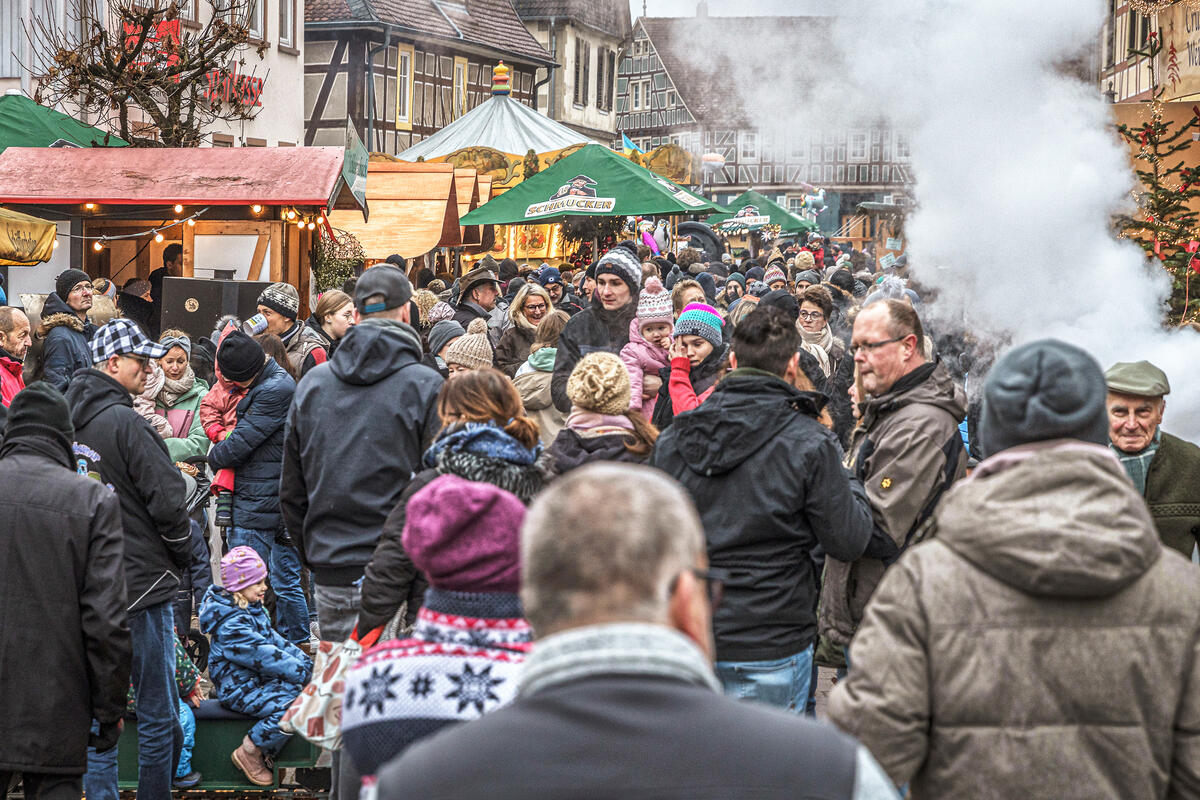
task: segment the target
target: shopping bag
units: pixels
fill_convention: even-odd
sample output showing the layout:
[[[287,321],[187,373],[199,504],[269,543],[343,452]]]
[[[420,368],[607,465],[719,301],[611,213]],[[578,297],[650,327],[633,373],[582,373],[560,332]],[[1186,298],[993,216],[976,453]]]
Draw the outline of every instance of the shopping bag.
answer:
[[[341,714],[345,673],[362,652],[362,646],[352,638],[342,643],[321,641],[315,653],[312,679],[295,699],[281,720],[280,727],[284,732],[297,734],[314,744],[335,751],[341,747]]]

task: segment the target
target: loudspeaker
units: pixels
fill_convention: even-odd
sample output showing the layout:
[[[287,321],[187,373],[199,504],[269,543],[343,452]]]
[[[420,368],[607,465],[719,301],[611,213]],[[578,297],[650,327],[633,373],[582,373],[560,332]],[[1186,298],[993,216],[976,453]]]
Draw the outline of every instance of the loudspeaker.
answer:
[[[162,310],[162,330],[174,328],[183,331],[194,339],[211,336],[217,320],[224,315],[233,314],[243,321],[257,313],[257,299],[271,282],[166,277],[163,281]]]

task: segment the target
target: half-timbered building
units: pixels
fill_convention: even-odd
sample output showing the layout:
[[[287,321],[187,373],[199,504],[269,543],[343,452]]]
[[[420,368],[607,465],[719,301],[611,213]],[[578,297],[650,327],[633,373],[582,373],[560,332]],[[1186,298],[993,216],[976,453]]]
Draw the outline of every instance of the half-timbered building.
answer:
[[[305,5],[305,145],[335,145],[344,143],[347,120],[351,120],[370,151],[396,154],[427,137],[491,96],[492,70],[501,60],[511,68],[512,97],[532,106],[539,79],[545,81],[554,60],[525,27],[508,0],[309,0]]]
[[[721,204],[752,188],[797,213],[813,187],[825,190],[826,210],[816,218],[822,230],[835,232],[855,216],[858,202],[882,200],[902,193],[909,180],[909,143],[903,134],[867,116],[841,114],[803,93],[806,86],[816,85],[835,66],[829,63],[832,19],[824,17],[708,17],[702,2],[697,17],[637,19],[634,24],[631,47],[619,63],[616,106],[618,134],[626,134],[644,153],[666,143],[677,143],[697,157],[714,152],[725,158],[723,167],[704,171],[704,192]]]

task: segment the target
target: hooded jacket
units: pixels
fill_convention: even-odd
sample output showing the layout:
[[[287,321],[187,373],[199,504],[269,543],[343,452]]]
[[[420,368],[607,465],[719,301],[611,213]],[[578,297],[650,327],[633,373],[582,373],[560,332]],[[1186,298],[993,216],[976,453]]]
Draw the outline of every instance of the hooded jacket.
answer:
[[[329,345],[326,335],[307,324],[296,322],[290,330],[281,337],[294,373],[302,377],[318,364],[327,362]]]
[[[361,578],[380,538],[383,523],[421,464],[421,455],[440,427],[435,403],[444,379],[434,370],[421,363],[420,336],[404,323],[370,318],[348,330],[328,364],[315,367],[301,382],[288,416],[280,497],[285,526],[318,584],[348,586]],[[330,454],[338,454],[337,469],[330,469]]]
[[[551,395],[551,385],[553,373],[553,364],[556,357],[556,348],[542,348],[532,354],[513,380],[514,385],[518,391],[527,415],[538,423],[541,443],[548,447],[566,424],[566,415],[555,407]]]
[[[648,420],[652,418],[657,396],[643,400],[644,376],[649,375],[657,378],[661,370],[669,366],[671,357],[665,348],[647,342],[640,332],[640,320],[636,318],[630,321],[628,342],[620,351],[620,356],[630,376],[631,387],[630,410],[639,413]]]
[[[37,335],[45,341],[42,348],[40,367],[36,375],[65,393],[76,370],[92,366],[89,343],[98,328],[91,323],[84,321],[53,291],[48,296],[43,307]]]
[[[230,593],[218,586],[210,586],[199,609],[201,629],[211,640],[208,669],[218,699],[227,709],[244,712],[295,698],[309,681],[312,669],[312,661],[293,644],[289,642],[272,626],[269,614],[260,602],[250,604],[244,609],[239,607]]]
[[[1196,797],[1200,792],[1200,586],[1195,567],[1161,545],[1146,507],[1115,458],[1099,446],[1063,440],[1009,449],[982,463],[973,476],[952,489],[936,513],[927,540],[907,552],[883,579],[851,648],[851,673],[831,694],[828,714],[839,727],[861,739],[897,784],[911,780],[911,797],[1112,798]]]
[[[862,425],[853,431],[845,463],[864,484],[877,527],[892,539],[897,549],[903,550],[922,523],[931,516],[938,502],[954,482],[965,475],[967,458],[958,427],[966,412],[966,395],[954,381],[941,361],[927,363],[897,381],[891,390],[864,403]],[[821,633],[843,647],[849,643],[871,595],[888,565],[882,560],[866,557],[850,563],[833,555],[827,560],[821,607]]]
[[[0,448],[0,516],[4,521],[4,557],[0,557],[0,614],[4,638],[0,650],[0,693],[5,713],[0,714],[0,771],[79,775],[87,769],[86,748],[92,718],[111,724],[122,717],[131,668],[131,647],[122,564],[121,513],[117,497],[98,482],[76,474],[66,447],[45,437],[8,437]]]
[[[813,552],[819,547],[830,556],[852,561],[863,554],[872,536],[873,525],[865,491],[841,466],[841,450],[835,435],[816,420],[825,399],[813,393],[802,392],[772,374],[740,368],[723,380],[704,404],[675,418],[674,424],[660,435],[650,462],[678,480],[692,495],[705,530],[710,564],[727,572],[724,598],[713,619],[718,661],[766,661],[793,655],[814,642],[817,627],[815,610],[819,587]]]
[[[77,471],[96,479],[118,494],[123,532],[125,586],[130,613],[170,600],[178,587],[180,570],[186,570],[191,564],[190,523],[186,509],[187,484],[169,456],[165,443],[133,408],[131,394],[113,378],[97,369],[78,371],[66,395],[75,429],[74,450]]]
[[[7,408],[15,396],[25,385],[23,378],[23,363],[4,350],[0,348],[0,403]]]
[[[572,407],[566,389],[568,378],[581,357],[589,353],[600,351],[618,354],[629,340],[629,323],[635,318],[638,299],[638,294],[634,291],[628,304],[612,311],[605,310],[598,299],[594,299],[588,307],[568,321],[559,338],[551,390],[555,406],[564,413],[568,413]]]
[[[646,457],[637,455],[629,451],[625,444],[633,440],[632,430],[588,436],[581,435],[578,431],[565,426],[558,434],[546,453],[546,462],[549,469],[556,475],[561,475],[591,463],[602,461],[609,462],[646,463]]]
[[[283,526],[279,497],[285,423],[295,390],[295,383],[290,375],[272,359],[267,359],[262,370],[236,405],[237,424],[227,437],[214,445],[208,454],[208,463],[213,470],[231,469],[235,471],[233,494],[233,522],[238,528],[276,532]]]

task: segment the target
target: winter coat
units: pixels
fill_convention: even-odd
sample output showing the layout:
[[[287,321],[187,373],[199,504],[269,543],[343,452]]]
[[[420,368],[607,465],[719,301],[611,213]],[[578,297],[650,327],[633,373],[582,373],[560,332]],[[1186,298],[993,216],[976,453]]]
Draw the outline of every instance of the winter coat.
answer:
[[[77,471],[96,479],[116,492],[120,503],[123,535],[125,587],[131,613],[172,599],[179,583],[178,575],[191,565],[190,524],[185,505],[187,484],[169,456],[165,443],[133,408],[131,394],[112,377],[93,368],[77,372],[66,395],[75,429],[74,453]]]
[[[559,476],[578,468],[594,462],[621,462],[641,464],[647,462],[647,457],[637,455],[629,451],[625,444],[633,440],[632,431],[622,431],[597,435],[585,435],[568,427],[561,430],[546,452],[546,464],[555,476]]]
[[[972,478],[954,487],[935,514],[930,539],[908,550],[880,583],[850,650],[850,674],[830,696],[829,715],[838,726],[861,739],[897,783],[910,781],[912,798],[999,797],[1027,799],[1196,797],[1200,792],[1200,588],[1196,568],[1161,544],[1146,508],[1115,458],[1099,446],[1063,440],[1007,450],[982,463]]]
[[[606,311],[597,299],[588,308],[572,317],[566,324],[559,339],[551,388],[554,405],[565,414],[570,411],[571,403],[566,390],[567,381],[580,358],[589,353],[598,351],[618,354],[629,340],[629,324],[636,314],[638,298],[635,292],[627,305],[613,311]]]
[[[309,681],[313,665],[308,656],[281,636],[272,626],[269,614],[260,602],[251,603],[244,609],[238,606],[231,593],[220,587],[211,586],[206,594],[199,611],[201,630],[210,637],[211,645],[208,664],[209,675],[217,697],[223,706],[230,710],[257,715],[257,709],[295,698]]]
[[[710,396],[728,360],[728,345],[720,349],[715,349],[703,360],[693,368],[688,359],[681,357],[672,360],[669,366],[660,371],[659,375],[662,382],[654,408],[652,424],[661,431],[670,427],[676,415],[695,408]]]
[[[556,348],[544,348],[533,355],[519,371],[513,382],[519,393],[527,415],[538,423],[541,443],[548,447],[566,424],[566,415],[555,407],[551,395],[551,385],[553,373],[553,361],[556,356]],[[549,351],[550,370],[543,370],[532,366],[538,354],[544,351]]]
[[[922,523],[929,518],[942,496],[954,482],[965,475],[967,458],[958,427],[966,412],[966,397],[942,363],[931,361],[898,380],[891,390],[864,403],[862,426],[854,430],[845,463],[863,483],[870,501],[877,528],[885,532],[902,551]],[[831,556],[826,562],[826,573],[821,602],[820,632],[836,644],[847,645],[863,615],[868,600],[888,566],[882,559],[864,558],[851,562]]]
[[[440,475],[453,474],[467,480],[491,484],[514,494],[527,505],[544,486],[545,476],[535,463],[541,449],[529,450],[493,424],[468,423],[446,430],[424,456],[425,468],[410,481],[384,523],[379,543],[366,568],[362,587],[358,631],[363,634],[389,622],[404,603],[408,603],[407,615],[413,619],[422,602],[427,584],[405,551],[402,542],[407,503],[413,495]]]
[[[628,343],[620,350],[620,356],[630,376],[631,387],[630,410],[639,413],[648,420],[652,419],[657,396],[643,400],[644,379],[646,375],[657,377],[662,369],[670,365],[670,357],[666,348],[648,343],[641,334],[639,320],[635,318],[630,322]]]
[[[233,494],[233,522],[236,527],[265,531],[277,531],[283,527],[279,498],[284,439],[284,427],[295,390],[295,383],[290,375],[272,359],[268,360],[237,405],[237,424],[231,433],[209,450],[208,463],[213,470],[232,469],[236,472]]]
[[[156,412],[165,418],[171,427],[171,437],[164,439],[173,462],[206,455],[210,443],[202,423],[200,412],[201,404],[208,390],[208,384],[196,377],[194,385],[170,407],[164,406],[161,392],[157,399]]]
[[[294,373],[302,377],[318,364],[323,363],[328,360],[328,339],[309,326],[296,322],[292,328],[281,337],[288,355],[288,359]]]
[[[121,512],[118,498],[101,483],[76,474],[68,451],[58,442],[38,436],[8,437],[0,447],[0,512],[4,556],[0,558],[0,692],[4,711],[0,716],[0,771],[80,775],[85,771],[88,733],[93,718],[109,724],[121,718],[131,669],[131,640],[127,621],[125,583],[123,578]]]
[[[288,415],[282,481],[278,490],[287,529],[318,585],[348,586],[359,580],[379,541],[383,524],[413,475],[421,468],[421,455],[440,427],[435,403],[443,382],[437,372],[421,364],[420,338],[414,329],[403,323],[368,319],[348,331],[328,365],[319,366],[303,379]]]
[[[1200,447],[1179,438],[1163,432],[1160,445],[1151,461],[1147,476],[1145,498],[1163,543],[1190,559],[1195,546],[1200,540]]]
[[[76,371],[92,365],[89,343],[97,328],[93,323],[81,321],[78,315],[54,292],[48,295],[42,310],[38,336],[44,340],[39,369],[35,372],[34,379],[43,379],[65,394]]]
[[[225,381],[217,374],[217,380],[204,395],[199,406],[199,414],[204,431],[211,442],[220,442],[222,432],[231,430],[236,426],[237,418],[236,410],[239,402],[245,395],[245,389]]]
[[[25,387],[23,376],[23,363],[4,350],[0,348],[0,402],[3,406],[8,407],[16,393]]]
[[[473,320],[478,318],[483,319],[488,323],[491,319],[491,314],[476,303],[463,299],[457,304],[453,320],[461,324],[465,330]]]
[[[510,378],[514,377],[517,371],[529,357],[531,346],[536,336],[536,328],[525,328],[519,325],[513,325],[500,336],[499,342],[495,350],[495,363],[497,368]]]
[[[725,595],[713,618],[718,661],[767,661],[793,655],[815,641],[817,631],[816,606],[820,583],[813,565],[813,551],[819,547],[830,556],[852,561],[863,554],[872,536],[873,523],[867,497],[860,483],[845,472],[836,436],[817,421],[824,399],[820,395],[799,391],[779,377],[757,370],[739,369],[729,375],[700,408],[679,415],[672,426],[660,435],[650,462],[679,481],[691,493],[705,528],[710,565],[726,571]]]

